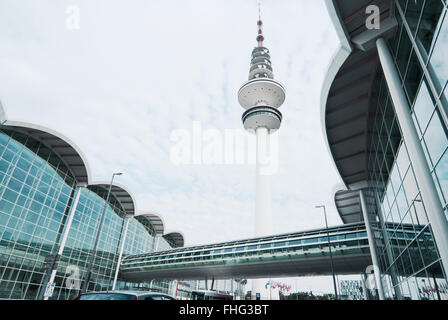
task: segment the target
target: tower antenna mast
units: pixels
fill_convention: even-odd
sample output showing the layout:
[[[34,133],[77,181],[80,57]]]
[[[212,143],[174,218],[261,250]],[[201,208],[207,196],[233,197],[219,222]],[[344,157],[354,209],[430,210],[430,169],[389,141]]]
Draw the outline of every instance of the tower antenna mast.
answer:
[[[263,29],[263,23],[261,17],[261,2],[258,3],[259,9],[259,18],[257,22],[258,29],[258,33],[257,37],[258,47],[263,47],[263,43],[264,39],[263,32],[262,27]]]

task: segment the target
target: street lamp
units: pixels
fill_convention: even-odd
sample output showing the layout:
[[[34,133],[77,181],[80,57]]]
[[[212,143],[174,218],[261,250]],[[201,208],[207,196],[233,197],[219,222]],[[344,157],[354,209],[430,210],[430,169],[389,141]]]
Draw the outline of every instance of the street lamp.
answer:
[[[88,267],[84,282],[82,288],[81,293],[85,293],[86,292],[88,287],[88,283],[90,282],[91,275],[92,273],[93,263],[96,256],[99,239],[103,225],[104,221],[105,213],[108,203],[110,196],[111,191],[114,178],[116,176],[123,175],[121,174],[123,173],[119,172],[117,173],[113,173],[112,176],[107,195],[103,208],[99,226],[96,236],[95,243],[89,260]]]
[[[335,296],[335,300],[338,300],[338,296],[336,282],[335,276],[333,263],[332,252],[330,242],[329,231],[327,221],[326,210],[325,205],[320,205],[315,207],[316,208],[323,208],[324,210],[325,223],[326,227],[327,234],[327,238],[329,249],[331,266],[331,270],[333,279],[334,288]]]

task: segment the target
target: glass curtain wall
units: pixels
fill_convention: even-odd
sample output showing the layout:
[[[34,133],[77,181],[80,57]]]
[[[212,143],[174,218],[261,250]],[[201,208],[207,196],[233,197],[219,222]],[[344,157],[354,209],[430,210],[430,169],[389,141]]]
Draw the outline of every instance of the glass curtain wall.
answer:
[[[389,231],[383,242],[379,242],[381,264],[386,297],[394,299],[398,288],[405,299],[448,299],[448,288],[445,275],[442,270],[437,249],[434,242],[425,207],[408,153],[381,68],[379,66],[372,90],[369,123],[369,157],[370,189],[375,200],[379,200],[384,224],[394,223],[395,231]],[[442,0],[411,1],[401,0],[396,2],[396,14],[399,25],[395,37],[389,43],[411,109],[413,120],[419,134],[428,164],[438,191],[442,205],[447,213],[448,187],[448,169],[447,98],[448,62],[445,55],[448,50],[448,22],[446,1]],[[399,239],[396,234],[407,231],[409,236]],[[391,277],[395,270],[398,282],[396,284]]]
[[[83,188],[68,237],[67,242],[58,267],[58,272],[55,281],[56,283],[55,292],[52,298],[65,300],[74,298],[79,294],[79,290],[88,268],[87,264],[92,253],[93,248],[105,202],[107,195],[107,190],[103,188],[95,186],[91,186],[86,189]],[[108,205],[106,207],[104,222],[98,244],[96,256],[93,263],[92,274],[87,291],[98,291],[109,290],[112,288],[112,284],[118,260],[119,246],[124,226],[124,218],[125,214],[117,199],[111,194]],[[77,286],[74,282],[78,279]]]
[[[145,217],[141,216],[137,216],[132,218],[129,224],[127,237],[123,252],[123,256],[130,255],[135,255],[149,253],[154,250],[155,240],[156,234],[153,227]],[[133,283],[122,281],[117,281],[117,289],[129,289],[148,290],[155,291],[167,294],[173,294],[175,291],[174,285],[178,286],[172,281],[164,281],[155,280],[148,282]],[[172,249],[171,245],[162,237],[158,236],[158,251],[162,251]],[[183,292],[184,282],[180,282],[178,288],[182,288],[178,292]]]
[[[45,258],[55,253],[59,242],[68,213],[68,209],[72,200],[75,182],[70,172],[60,159],[46,146],[24,134],[8,130],[0,130],[0,299],[36,299],[40,289],[45,270]]]
[[[108,190],[97,186],[90,186],[86,188],[76,188],[75,180],[70,171],[56,154],[43,144],[18,130],[0,129],[0,299],[37,299],[43,283],[43,278],[48,269],[49,259],[57,253],[64,232],[74,196],[77,191],[81,193],[63,253],[57,267],[54,293],[51,299],[72,299],[76,297],[82,284],[93,247]],[[125,226],[125,212],[116,198],[111,195],[105,211],[105,218],[97,249],[88,290],[110,290],[112,286]],[[137,217],[131,219],[123,254],[138,254],[152,252],[155,233],[148,221]],[[119,280],[117,288],[135,288],[150,289],[149,284],[143,283],[126,284]],[[171,282],[161,281],[154,284],[160,291],[168,293]],[[160,238],[159,250],[166,250],[171,248],[167,240]]]
[[[155,238],[155,233],[153,228],[149,222],[146,218],[137,216],[129,221],[128,231],[126,239],[123,250],[123,256],[137,254],[141,254],[153,251],[153,249]],[[119,279],[117,283],[116,289],[120,290],[125,289],[142,289],[150,290],[150,283],[136,283],[126,282]]]

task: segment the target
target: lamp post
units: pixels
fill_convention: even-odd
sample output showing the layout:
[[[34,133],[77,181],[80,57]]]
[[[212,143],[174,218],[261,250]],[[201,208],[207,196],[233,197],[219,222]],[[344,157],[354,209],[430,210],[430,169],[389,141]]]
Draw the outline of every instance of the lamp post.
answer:
[[[100,222],[96,236],[95,243],[89,260],[87,272],[84,281],[82,288],[81,293],[85,293],[86,292],[88,287],[88,283],[90,282],[91,275],[92,273],[93,263],[96,256],[99,239],[104,222],[104,219],[107,206],[109,200],[113,182],[115,176],[118,176],[123,174],[120,172],[118,173],[113,173],[112,176],[107,195],[103,208],[103,209],[101,217]]]
[[[330,242],[329,231],[327,221],[326,210],[325,205],[320,205],[315,207],[316,208],[323,208],[324,210],[325,224],[326,226],[327,238],[329,249],[331,266],[331,270],[333,279],[334,290],[335,294],[335,300],[338,300],[338,294],[337,289],[335,276],[333,263],[332,252]]]

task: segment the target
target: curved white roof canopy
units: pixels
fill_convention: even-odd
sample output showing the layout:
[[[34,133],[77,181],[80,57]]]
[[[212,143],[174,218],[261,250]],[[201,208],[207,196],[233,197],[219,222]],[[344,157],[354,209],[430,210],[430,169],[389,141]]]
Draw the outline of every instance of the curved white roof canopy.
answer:
[[[151,227],[156,234],[156,235],[161,236],[163,235],[164,231],[164,223],[162,217],[155,213],[145,212],[139,212],[135,217],[138,221],[144,224],[144,220],[145,221],[151,225]]]
[[[70,139],[59,133],[51,129],[41,126],[24,122],[8,120],[4,109],[0,101],[0,128],[6,129],[25,134],[42,143],[54,152],[62,161],[71,172],[78,185],[87,185],[90,181],[90,169],[86,157],[78,147]]]
[[[134,216],[136,209],[136,203],[133,195],[128,188],[121,184],[114,182],[111,189],[111,193],[117,200],[120,204],[124,211],[126,215]],[[107,192],[110,186],[110,182],[96,182],[89,185],[92,186],[97,186],[103,189]]]
[[[341,218],[345,224],[354,223],[364,221],[363,216],[360,199],[359,191],[341,190],[336,192],[335,197],[335,203],[339,214]],[[365,190],[363,191],[367,206],[368,208],[369,214],[378,212],[377,211],[376,201],[373,193]],[[370,221],[375,221],[375,219],[371,217]]]
[[[354,191],[340,190],[335,193],[335,204],[339,214],[341,218],[345,224],[350,223],[363,221],[363,217],[361,209],[360,199],[359,196],[359,192]]]
[[[174,248],[184,247],[184,237],[182,233],[178,232],[171,232],[164,235],[163,236],[169,243],[173,245]]]
[[[369,132],[370,100],[372,92],[372,86],[379,63],[375,41],[379,36],[387,38],[394,34],[396,24],[393,0],[360,1],[326,0],[327,7],[341,42],[341,46],[334,58],[329,68],[322,92],[321,103],[322,122],[329,149],[337,169],[346,187],[354,190],[366,187],[369,179],[369,173],[367,165]],[[366,7],[373,4],[380,8],[382,28],[378,30],[367,30],[366,25]]]
[[[341,46],[336,53],[328,69],[321,95],[321,118],[324,135],[327,139],[329,151],[343,183],[348,190],[335,192],[335,204],[344,223],[363,221],[358,192],[353,191],[367,187],[370,176],[368,164],[369,146],[369,141],[372,131],[369,125],[372,121],[370,117],[373,111],[370,104],[374,81],[379,65],[379,61],[375,43],[378,37],[388,38],[394,35],[396,29],[395,8],[393,0],[361,0],[355,1],[333,0],[325,0],[329,14],[333,22],[336,31],[341,42]],[[366,26],[366,8],[369,4],[380,7],[380,30],[368,30]],[[385,154],[386,159],[392,162],[393,158]],[[387,182],[388,173],[382,173]]]

